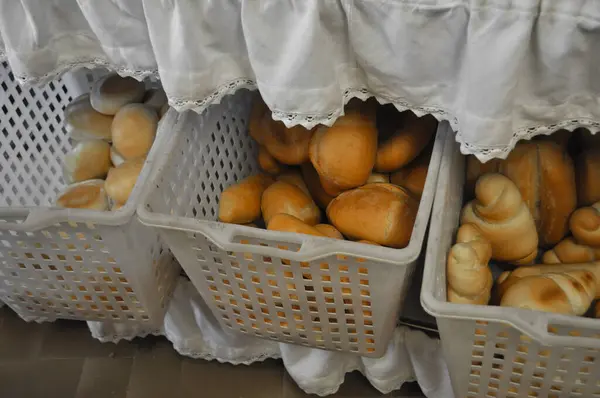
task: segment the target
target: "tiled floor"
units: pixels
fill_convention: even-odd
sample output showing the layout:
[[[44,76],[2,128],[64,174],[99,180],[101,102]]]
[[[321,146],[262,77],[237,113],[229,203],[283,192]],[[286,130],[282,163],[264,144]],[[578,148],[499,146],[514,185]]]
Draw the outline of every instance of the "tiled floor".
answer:
[[[279,398],[306,397],[286,373],[280,361],[268,360],[261,364],[235,366],[186,358],[178,355],[166,339],[154,337],[115,344],[109,343],[103,344],[92,338],[85,323],[61,321],[56,323],[36,324],[24,322],[7,308],[1,308],[0,313],[0,398],[175,398],[179,397],[244,398]],[[358,372],[346,375],[346,380],[338,393],[330,397],[382,397]],[[401,390],[388,395],[395,397],[418,397],[422,396],[416,383],[406,383]]]

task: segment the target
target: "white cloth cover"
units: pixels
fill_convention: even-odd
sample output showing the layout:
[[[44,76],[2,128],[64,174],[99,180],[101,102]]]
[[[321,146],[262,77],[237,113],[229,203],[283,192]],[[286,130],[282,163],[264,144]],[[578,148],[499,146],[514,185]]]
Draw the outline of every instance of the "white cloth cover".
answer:
[[[352,97],[376,96],[380,101],[450,120],[464,153],[476,153],[482,160],[506,156],[517,140],[563,128],[587,127],[595,131],[600,130],[600,0],[187,0],[0,0],[0,34],[4,40],[7,56],[17,78],[24,83],[40,83],[77,66],[105,66],[138,78],[159,74],[170,101],[177,110],[192,109],[199,111],[240,87],[259,88],[277,118],[289,125],[300,124],[310,127],[318,123],[331,124],[343,111],[343,104]]]
[[[171,300],[162,329],[145,329],[138,326],[97,322],[87,322],[93,337],[105,342],[111,342],[154,334],[164,334],[180,354],[194,358],[239,364],[249,364],[269,358],[281,358],[288,373],[305,392],[323,396],[335,393],[343,382],[346,373],[358,369],[375,388],[384,393],[399,389],[404,382],[417,380],[426,397],[444,398],[453,396],[448,371],[444,362],[439,341],[428,337],[423,333],[404,327],[397,328],[383,358],[373,359],[345,353],[332,352],[248,337],[237,333],[227,333],[219,325],[197,291],[189,281],[182,278]]]

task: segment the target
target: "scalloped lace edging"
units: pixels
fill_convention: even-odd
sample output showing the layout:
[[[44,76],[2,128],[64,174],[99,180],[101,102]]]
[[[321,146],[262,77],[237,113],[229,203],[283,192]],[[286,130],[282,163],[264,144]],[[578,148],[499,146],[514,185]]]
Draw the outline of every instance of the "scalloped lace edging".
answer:
[[[258,88],[256,83],[254,80],[246,78],[241,78],[232,80],[220,85],[211,93],[202,99],[198,100],[192,100],[168,96],[169,104],[179,112],[190,110],[200,114],[206,110],[211,105],[219,104],[225,96],[232,95],[240,89],[257,90]]]
[[[151,329],[149,330],[144,330],[136,332],[132,332],[127,334],[117,334],[117,333],[106,335],[98,335],[92,332],[92,337],[98,340],[103,343],[112,343],[116,344],[122,340],[131,341],[136,338],[144,338],[151,335],[156,336],[160,336],[165,335],[163,331],[159,329]]]
[[[159,79],[159,74],[157,69],[147,70],[132,69],[115,65],[106,58],[96,57],[84,57],[61,63],[52,70],[44,75],[39,76],[19,75],[15,74],[15,77],[20,84],[27,86],[41,85],[47,83],[60,77],[64,74],[68,72],[83,68],[95,69],[96,68],[104,68],[114,72],[125,77],[132,77],[140,81],[146,78],[150,78]],[[2,54],[0,50],[0,59],[2,58]]]
[[[256,362],[262,362],[268,359],[280,359],[281,355],[278,351],[266,352],[243,356],[234,359],[228,358],[223,358],[216,355],[208,350],[196,350],[183,347],[174,343],[173,346],[179,354],[195,359],[200,359],[210,361],[216,360],[220,363],[228,363],[234,365],[249,365]]]

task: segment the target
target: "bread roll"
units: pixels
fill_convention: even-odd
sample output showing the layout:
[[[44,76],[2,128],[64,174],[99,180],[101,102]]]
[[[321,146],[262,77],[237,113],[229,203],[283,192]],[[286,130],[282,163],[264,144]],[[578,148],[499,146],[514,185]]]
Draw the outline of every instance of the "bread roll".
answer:
[[[600,260],[600,249],[596,249],[586,245],[580,245],[571,237],[567,237],[560,242],[552,249],[545,252],[542,258],[542,263],[547,264],[574,263],[585,263]]]
[[[104,211],[109,209],[109,204],[108,197],[104,188],[104,180],[89,180],[69,185],[58,197],[55,204],[60,207],[86,209]]]
[[[259,145],[258,156],[258,162],[261,169],[265,172],[272,175],[277,175],[282,171],[282,167],[280,163],[270,154],[264,146]]]
[[[144,158],[137,158],[139,159],[129,160],[116,167],[109,170],[105,183],[105,189],[109,197],[116,202],[124,204],[126,203],[133,189],[145,162]]]
[[[118,153],[114,147],[115,146],[111,146],[110,149],[110,158],[111,162],[115,167],[120,165],[125,162],[125,159]]]
[[[391,183],[397,185],[401,186],[409,190],[415,197],[419,198],[422,196],[428,172],[428,168],[431,156],[431,152],[429,151],[418,156],[413,162],[391,174],[390,179]]]
[[[366,184],[375,183],[390,183],[390,175],[382,173],[371,173],[366,182]]]
[[[327,209],[327,215],[332,224],[345,236],[353,240],[368,240],[381,245],[397,248],[402,248],[408,245],[411,235],[418,208],[418,202],[404,189],[391,184],[377,183],[363,186],[343,193],[331,201]]]
[[[64,177],[67,183],[79,182],[92,179],[104,178],[111,166],[110,155],[110,146],[106,141],[100,140],[85,140],[77,143],[68,154],[64,156],[63,171]]]
[[[343,236],[336,228],[331,225],[327,224],[319,224],[315,225],[315,227],[319,232],[326,236],[331,238],[340,240],[344,240]]]
[[[319,176],[314,168],[310,162],[305,162],[301,167],[303,178],[308,189],[312,197],[315,201],[322,209],[326,209],[329,203],[333,200],[334,196],[328,194],[324,189],[321,184]]]
[[[260,218],[261,214],[261,201],[262,195],[265,189],[274,182],[273,178],[265,174],[258,174],[246,178],[224,189],[220,196],[219,205],[218,219],[223,222],[229,223],[244,224],[250,223]]]
[[[593,262],[589,263],[566,264],[554,265],[544,265],[526,266],[520,267],[511,272],[505,272],[501,274],[497,281],[497,296],[502,297],[505,291],[519,279],[527,276],[540,275],[548,273],[563,273],[581,270],[591,272],[595,277],[597,285],[596,286],[596,298],[600,298],[600,262]]]
[[[162,116],[160,113],[164,106],[167,105],[168,107],[168,100],[166,94],[162,88],[153,88],[146,91],[142,103],[155,111],[157,115]]]
[[[297,186],[284,181],[277,181],[266,189],[263,194],[261,207],[264,220],[267,226],[274,215],[282,213],[291,215],[312,226],[316,225],[320,220],[320,211],[310,196]]]
[[[327,194],[334,196],[345,190],[364,185],[371,174],[375,159],[377,144],[377,131],[375,125],[375,121],[358,112],[352,112],[338,118],[332,127],[321,127],[317,129],[310,143],[310,160],[320,178],[321,184]]]
[[[392,172],[406,165],[416,158],[427,145],[435,134],[437,126],[437,120],[432,115],[427,115],[420,118],[416,117],[411,111],[403,112],[406,117],[402,126],[395,131],[389,138],[380,140],[378,147],[375,166],[375,170],[379,172]]]
[[[565,314],[582,315],[587,311],[596,293],[596,278],[592,272],[578,270],[565,273],[550,273],[534,276],[527,276],[520,279],[507,289],[502,297],[500,304],[502,306],[531,309],[535,310]]]
[[[591,206],[578,209],[571,215],[569,222],[570,230],[578,243],[596,248],[600,248],[600,201]]]
[[[65,129],[73,140],[100,139],[108,141],[112,140],[111,127],[113,117],[99,113],[91,107],[89,94],[84,94],[74,99],[64,110],[64,125]]]
[[[480,162],[474,155],[468,155],[466,159],[466,168],[465,191],[467,199],[471,200],[474,196],[476,183],[480,176],[490,173],[496,173],[500,172],[500,166],[504,160],[498,159],[491,159],[484,163]]]
[[[462,211],[461,224],[472,223],[477,225],[483,234],[490,242],[492,246],[492,259],[518,264],[527,264],[532,263],[537,254],[538,237],[535,228],[535,224],[530,213],[514,183],[507,178],[500,174],[486,174],[478,179],[475,192],[476,198],[465,206]]]
[[[447,262],[448,301],[456,303],[485,305],[489,302],[493,280],[492,274],[488,265],[492,254],[492,245],[483,235],[480,229],[474,224],[464,224],[458,230],[456,242],[449,251]]]
[[[358,243],[369,244],[369,245],[382,246],[374,242],[367,240],[360,240],[356,242]]]
[[[114,115],[125,105],[132,103],[138,103],[142,101],[145,93],[144,84],[130,77],[123,78],[115,74],[109,74],[95,82],[91,88],[90,97],[91,106],[97,111],[106,115]]]
[[[280,214],[275,214],[267,225],[267,230],[272,230],[284,232],[290,232],[310,235],[324,237],[328,237],[321,232],[314,226],[307,224],[301,220],[291,215],[283,213],[278,213]]]
[[[576,162],[576,180],[578,202],[579,206],[588,206],[600,201],[600,147],[593,147],[584,150],[575,158]]]
[[[121,108],[115,116],[112,125],[112,133],[113,145],[116,151],[125,159],[133,159],[146,156],[150,150],[154,141],[158,124],[158,118],[155,112],[151,109],[141,104],[130,104]]]
[[[534,137],[535,140],[550,141],[555,143],[562,147],[566,151],[568,148],[569,141],[572,135],[571,131],[565,129],[556,131],[549,135],[541,135]]]

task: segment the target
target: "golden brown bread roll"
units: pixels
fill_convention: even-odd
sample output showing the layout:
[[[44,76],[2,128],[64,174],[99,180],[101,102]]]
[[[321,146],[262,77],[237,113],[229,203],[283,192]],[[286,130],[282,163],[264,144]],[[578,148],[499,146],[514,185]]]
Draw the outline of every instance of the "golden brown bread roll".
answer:
[[[547,273],[542,275],[522,277],[506,290],[499,305],[504,306],[575,315],[583,315],[589,307],[596,293],[597,278],[589,271],[578,270],[564,273]]]
[[[142,104],[130,104],[121,108],[114,117],[112,128],[112,135],[113,145],[116,151],[125,159],[133,159],[146,156],[150,150],[154,141],[158,124],[158,118],[156,113],[151,109]]]
[[[501,159],[491,159],[484,163],[480,162],[474,155],[468,155],[466,159],[466,167],[465,190],[466,196],[469,200],[474,197],[476,183],[479,177],[485,174],[492,173],[496,173],[500,172]]]
[[[364,185],[371,174],[375,160],[377,144],[377,132],[374,120],[359,112],[350,112],[337,119],[330,128],[323,126],[317,129],[310,143],[309,154],[311,162],[319,175],[322,187],[328,194],[334,196],[345,190]]]
[[[144,84],[130,77],[123,78],[115,74],[109,74],[95,82],[91,88],[90,95],[91,106],[97,111],[103,114],[110,115],[114,115],[125,105],[132,103],[137,103],[141,102],[144,96],[145,92]]]
[[[402,113],[405,116],[404,125],[396,130],[390,137],[381,141],[378,146],[374,169],[379,172],[392,172],[406,165],[416,158],[427,145],[435,134],[437,126],[437,120],[432,115],[426,115],[420,118],[416,117],[412,112],[408,111]]]
[[[85,140],[77,143],[70,152],[65,155],[63,166],[63,174],[67,183],[78,182],[93,179],[104,178],[111,166],[110,153],[110,146],[106,141],[100,140]]]
[[[308,225],[315,226],[320,220],[320,211],[310,196],[297,186],[284,181],[276,181],[265,190],[262,196],[262,200],[261,207],[264,220],[268,226],[272,217],[280,213],[292,215]]]
[[[367,240],[358,240],[357,243],[370,244],[368,245],[382,246],[377,243]]]
[[[288,128],[280,121],[274,121],[269,110],[261,99],[254,102],[249,125],[249,135],[256,140],[256,142],[265,147],[270,154],[282,164],[293,165],[300,165],[308,160],[309,144],[314,130],[309,130],[301,126],[296,126]]]
[[[112,145],[110,148],[110,159],[112,164],[116,167],[125,162],[125,160]]]
[[[510,262],[516,264],[525,264],[532,263],[537,254],[538,237],[533,219],[516,186],[512,181],[500,174],[485,174],[478,179],[475,190],[476,198],[464,206],[461,217],[461,224],[472,223],[477,225],[492,245],[492,258],[499,261]]]
[[[293,168],[283,172],[275,178],[278,181],[284,181],[296,186],[302,190],[306,195],[311,196],[310,192],[304,180],[300,171],[299,169]]]
[[[596,147],[587,148],[580,153],[575,159],[576,163],[576,180],[578,204],[580,206],[588,206],[600,201],[600,148],[596,146]]]
[[[570,157],[564,149],[552,141],[537,141],[533,142],[520,142],[506,159],[497,163],[498,171],[512,180],[518,188],[536,223],[540,245],[544,247],[550,247],[559,242],[568,233],[568,220],[571,213],[575,210],[577,201],[576,194],[574,165]],[[471,165],[471,179],[475,168]]]
[[[334,197],[330,195],[323,189],[319,176],[314,168],[310,162],[305,162],[301,167],[302,175],[311,195],[315,201],[321,208],[325,209]]]
[[[105,182],[105,189],[109,197],[116,202],[124,204],[126,203],[133,189],[145,162],[145,158],[136,158],[138,159],[129,160],[116,167],[110,169]]]
[[[543,254],[542,261],[545,264],[576,263],[585,263],[600,260],[600,249],[598,249],[585,245],[578,244],[573,237],[567,237],[557,244],[554,248],[547,251]]]
[[[272,230],[284,232],[290,232],[310,235],[324,237],[328,237],[320,231],[314,226],[307,224],[298,218],[288,214],[280,213],[273,216],[267,226],[267,230]]]
[[[493,280],[492,274],[488,264],[492,253],[491,243],[485,238],[478,227],[474,224],[464,224],[459,228],[455,244],[451,247],[447,261],[447,287],[448,301],[453,303],[485,305],[489,302]]]
[[[336,228],[331,225],[327,224],[317,224],[314,228],[324,235],[331,238],[340,240],[344,240],[343,236]]]
[[[282,171],[282,167],[280,163],[270,154],[264,146],[259,145],[258,156],[258,162],[261,169],[265,172],[272,175],[277,175]]]
[[[422,196],[427,176],[430,159],[431,155],[431,151],[428,151],[418,156],[416,159],[404,167],[391,174],[390,179],[391,183],[401,186],[407,189],[418,198]]]
[[[373,183],[390,183],[390,176],[389,174],[379,173],[371,173],[366,182],[366,184]]]
[[[401,248],[408,245],[411,235],[418,208],[418,202],[404,189],[391,184],[378,183],[366,185],[343,193],[331,201],[327,209],[327,215],[332,224],[345,236],[353,240],[368,240],[386,246],[397,248]]]
[[[113,120],[112,116],[105,115],[98,112],[91,107],[89,94],[84,94],[74,99],[64,110],[64,123],[65,129],[73,140],[100,139],[108,141],[112,141],[111,125]]]
[[[261,214],[261,200],[263,192],[274,182],[273,178],[265,174],[257,174],[246,178],[225,188],[220,195],[218,218],[221,222],[240,224],[245,224],[250,223],[260,218]]]
[[[109,204],[108,197],[104,188],[104,180],[89,180],[70,185],[65,189],[63,193],[59,195],[56,201],[56,206],[67,208],[74,208],[95,210],[104,211],[109,209]]]
[[[548,273],[563,273],[581,270],[591,272],[596,277],[596,298],[600,298],[600,262],[593,262],[589,263],[562,264],[554,265],[547,265],[545,264],[529,266],[523,266],[518,268],[511,272],[507,271],[501,274],[497,281],[497,297],[502,297],[505,291],[513,285],[518,280],[524,277],[529,276],[541,275]]]
[[[553,142],[557,144],[566,150],[570,139],[572,135],[571,131],[565,129],[556,131],[549,135],[540,135],[533,138],[536,140],[549,141]]]
[[[569,222],[570,230],[577,241],[581,244],[590,246],[596,248],[600,248],[600,201],[591,206],[578,209],[571,215]]]

